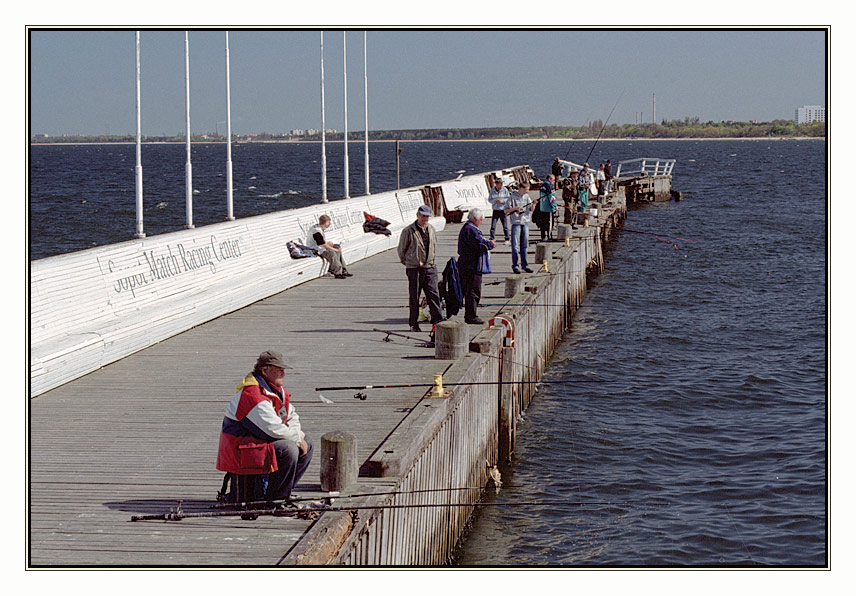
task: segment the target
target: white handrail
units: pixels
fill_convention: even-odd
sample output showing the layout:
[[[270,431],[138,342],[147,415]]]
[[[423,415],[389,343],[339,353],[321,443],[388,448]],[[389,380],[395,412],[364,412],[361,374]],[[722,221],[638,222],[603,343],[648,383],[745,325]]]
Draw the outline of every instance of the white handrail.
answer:
[[[666,176],[671,175],[676,159],[668,159],[644,157],[619,162],[614,177],[657,176],[661,175]]]

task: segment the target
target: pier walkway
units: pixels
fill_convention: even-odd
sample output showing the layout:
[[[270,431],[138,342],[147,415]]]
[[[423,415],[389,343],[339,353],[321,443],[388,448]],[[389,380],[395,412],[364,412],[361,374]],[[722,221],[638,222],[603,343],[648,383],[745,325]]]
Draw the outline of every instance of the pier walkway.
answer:
[[[233,517],[183,519],[179,522],[129,521],[132,515],[166,513],[181,500],[185,512],[210,511],[224,476],[214,468],[222,416],[237,383],[250,371],[259,353],[267,349],[282,351],[289,366],[285,384],[315,451],[313,461],[295,492],[300,497],[322,497],[319,478],[320,437],[336,429],[356,435],[360,465],[374,457],[390,436],[408,436],[408,426],[424,404],[425,387],[365,391],[367,400],[354,399],[354,391],[322,392],[333,404],[323,402],[314,388],[323,386],[432,383],[434,374],[446,372],[454,363],[434,358],[434,349],[395,335],[388,343],[374,328],[412,335],[407,324],[407,279],[393,249],[348,266],[354,277],[342,280],[327,276],[299,285],[182,333],[32,399],[29,404],[29,566],[267,566],[298,563],[321,564],[324,558],[303,558],[328,535],[335,542],[333,522],[348,524],[347,515],[325,513],[317,520],[262,516],[252,522]],[[482,303],[506,302],[502,280],[511,273],[510,247],[499,244],[491,256],[493,274],[485,276]],[[400,477],[373,478],[362,475],[346,494],[400,491]],[[460,224],[450,224],[438,237],[438,271],[456,251]],[[598,227],[577,227],[572,244],[598,236]],[[502,307],[483,306],[478,313],[486,321]],[[529,255],[533,257],[538,230],[531,226]],[[357,505],[367,499],[338,500],[336,505]],[[482,326],[470,326],[470,338],[477,334]],[[486,235],[491,221],[486,219],[481,226]],[[335,554],[341,540],[328,548]]]

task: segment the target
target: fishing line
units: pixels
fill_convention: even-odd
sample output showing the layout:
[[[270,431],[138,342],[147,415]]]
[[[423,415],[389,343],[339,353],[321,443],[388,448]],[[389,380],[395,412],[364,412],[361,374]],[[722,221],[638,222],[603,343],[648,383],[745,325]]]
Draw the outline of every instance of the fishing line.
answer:
[[[728,517],[731,522],[748,558],[753,564],[757,565],[757,564],[752,557],[740,532],[729,511],[726,503],[722,502],[723,507],[725,510]]]

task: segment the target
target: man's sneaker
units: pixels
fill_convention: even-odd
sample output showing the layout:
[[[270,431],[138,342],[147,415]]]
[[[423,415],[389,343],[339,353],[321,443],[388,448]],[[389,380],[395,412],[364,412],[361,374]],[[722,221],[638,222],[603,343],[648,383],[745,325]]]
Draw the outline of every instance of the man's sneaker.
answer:
[[[503,245],[510,246],[511,243],[510,240],[505,240]]]
[[[410,330],[413,332],[421,332],[421,329],[419,325],[418,324],[410,326]]]
[[[516,267],[513,268],[513,273],[516,274],[520,274],[520,269]]]
[[[528,273],[532,273],[533,271],[530,267],[526,266],[528,267],[524,267],[524,271]]]
[[[345,269],[343,269],[342,274],[346,277],[350,277],[354,275],[352,274]]]
[[[465,319],[466,324],[473,324],[478,325],[485,324],[483,320],[477,317],[473,319]]]
[[[345,279],[347,276],[345,274],[341,274],[334,274],[334,277],[337,279]]]

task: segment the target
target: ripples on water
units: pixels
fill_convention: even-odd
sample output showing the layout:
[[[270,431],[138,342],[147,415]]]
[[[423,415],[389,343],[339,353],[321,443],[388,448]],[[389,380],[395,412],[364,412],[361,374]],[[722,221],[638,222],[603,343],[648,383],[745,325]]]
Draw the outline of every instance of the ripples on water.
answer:
[[[673,187],[684,192],[684,202],[652,205],[630,212],[627,224],[633,228],[691,240],[675,248],[648,235],[623,232],[610,248],[605,273],[596,279],[572,328],[558,349],[545,379],[569,381],[567,385],[544,385],[519,426],[518,450],[500,494],[487,499],[511,502],[543,499],[612,504],[550,508],[489,508],[480,513],[455,560],[461,565],[714,566],[795,566],[826,565],[825,205],[823,143],[770,143],[756,142],[671,145],[667,156],[679,158]],[[817,185],[817,194],[807,197],[782,172],[805,171],[807,162]],[[573,385],[575,380],[594,376],[605,382]],[[680,157],[698,156],[690,167]]]
[[[595,279],[570,332],[557,349],[545,379],[568,381],[567,385],[545,384],[518,426],[517,452],[499,495],[487,495],[486,500],[506,502],[544,500],[599,504],[538,508],[490,507],[478,513],[454,560],[458,565],[703,566],[814,566],[826,564],[826,246],[825,147],[823,141],[649,142],[600,142],[590,162],[648,156],[678,158],[673,187],[685,193],[683,202],[651,205],[630,212],[627,226],[646,233],[623,232],[611,244],[604,273]],[[134,146],[34,147],[31,152],[31,259],[131,238],[134,225]],[[319,145],[235,146],[235,214],[240,217],[315,203],[320,199]],[[402,157],[402,186],[419,185],[528,162],[543,176],[555,155],[581,161],[591,146],[583,143],[496,143],[406,143]],[[184,220],[184,145],[144,146],[147,234],[182,229]],[[197,226],[224,219],[223,145],[194,145],[194,218]],[[394,144],[372,143],[372,190],[378,192],[395,187]],[[329,198],[341,195],[341,144],[329,144]],[[362,145],[351,144],[351,195],[363,194]],[[651,236],[687,238],[677,249]],[[805,180],[812,180],[817,192],[805,192]],[[594,377],[604,383],[573,383]]]

